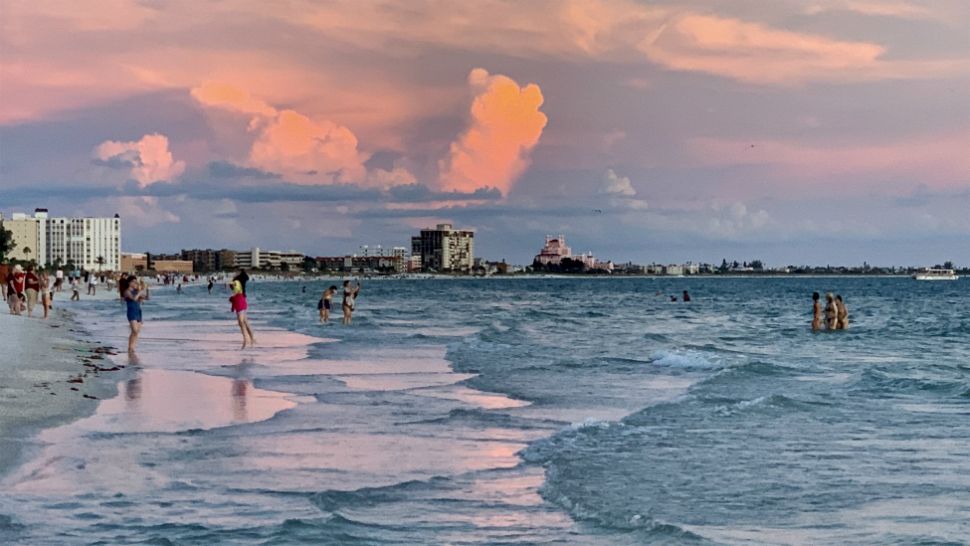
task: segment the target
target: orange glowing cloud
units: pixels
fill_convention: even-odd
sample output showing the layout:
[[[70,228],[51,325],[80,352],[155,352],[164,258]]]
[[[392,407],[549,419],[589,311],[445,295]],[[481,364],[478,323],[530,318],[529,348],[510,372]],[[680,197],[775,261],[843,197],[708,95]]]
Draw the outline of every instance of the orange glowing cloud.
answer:
[[[511,78],[501,75],[490,75],[485,69],[477,68],[471,71],[468,81],[476,95],[470,110],[471,118],[469,127],[450,147],[449,157],[439,162],[440,184],[444,190],[471,191],[488,186],[497,188],[506,194],[529,165],[531,151],[536,146],[547,123],[547,116],[539,110],[544,101],[541,90],[535,83],[522,87]]]
[[[224,83],[209,82],[193,89],[190,95],[203,106],[218,108],[252,116],[249,127],[257,136],[250,149],[247,160],[249,166],[285,175],[287,179],[297,183],[314,184],[336,182],[351,182],[364,183],[370,180],[389,181],[398,178],[376,175],[369,179],[363,163],[368,157],[358,149],[358,139],[350,129],[328,120],[317,120],[291,109],[279,110],[256,98],[246,91]]]
[[[252,147],[249,156],[249,163],[253,166],[267,171],[283,173],[295,181],[329,177],[338,182],[363,182],[367,172],[362,162],[367,158],[357,149],[358,141],[355,135],[347,128],[326,120],[315,121],[304,115],[292,110],[283,110],[262,132]]]
[[[104,164],[114,167],[121,167],[129,170],[129,176],[143,187],[159,182],[169,182],[179,177],[185,171],[185,162],[175,160],[169,149],[169,142],[166,136],[156,133],[143,136],[140,140],[124,142],[118,141],[105,141],[94,149],[94,158]]]

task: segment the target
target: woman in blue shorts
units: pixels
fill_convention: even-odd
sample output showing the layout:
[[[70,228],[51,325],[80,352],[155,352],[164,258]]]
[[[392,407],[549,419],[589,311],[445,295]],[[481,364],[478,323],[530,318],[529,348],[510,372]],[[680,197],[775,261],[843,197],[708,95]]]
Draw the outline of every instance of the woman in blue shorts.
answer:
[[[122,279],[119,285],[121,296],[126,305],[126,313],[130,328],[130,334],[128,344],[128,353],[134,353],[142,325],[142,315],[141,302],[150,298],[147,286],[140,282],[133,274]]]

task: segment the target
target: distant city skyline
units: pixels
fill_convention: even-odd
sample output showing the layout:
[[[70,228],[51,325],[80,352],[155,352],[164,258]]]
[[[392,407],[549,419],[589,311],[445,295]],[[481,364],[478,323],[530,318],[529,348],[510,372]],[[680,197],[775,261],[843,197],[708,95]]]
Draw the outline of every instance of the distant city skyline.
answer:
[[[411,234],[440,223],[476,229],[475,256],[528,265],[547,235],[565,233],[576,252],[591,251],[602,260],[671,263],[759,259],[770,265],[929,265],[948,261],[970,265],[970,3],[963,1],[834,0],[712,1],[561,0],[523,3],[494,0],[466,3],[350,1],[273,4],[247,0],[202,5],[114,0],[84,4],[0,0],[0,210],[7,214],[44,207],[59,215],[111,217],[118,212],[125,221],[124,251],[166,252],[183,248],[293,248],[324,257],[350,251],[362,244],[409,247]]]

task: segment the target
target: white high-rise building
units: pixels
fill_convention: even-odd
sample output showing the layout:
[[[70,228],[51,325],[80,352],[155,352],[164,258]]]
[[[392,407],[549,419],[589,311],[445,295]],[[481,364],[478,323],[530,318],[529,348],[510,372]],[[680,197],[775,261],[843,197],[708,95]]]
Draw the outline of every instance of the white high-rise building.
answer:
[[[121,221],[117,215],[113,218],[50,218],[47,209],[37,208],[32,218],[24,213],[14,213],[10,219],[4,221],[5,229],[12,231],[16,247],[9,257],[26,260],[32,259],[41,267],[57,264],[64,265],[72,263],[78,268],[90,271],[120,271]]]
[[[118,215],[113,218],[48,218],[45,211],[43,217],[37,219],[44,227],[47,264],[63,263],[73,263],[79,268],[90,271],[119,271],[121,267],[120,261],[121,253],[121,221]]]

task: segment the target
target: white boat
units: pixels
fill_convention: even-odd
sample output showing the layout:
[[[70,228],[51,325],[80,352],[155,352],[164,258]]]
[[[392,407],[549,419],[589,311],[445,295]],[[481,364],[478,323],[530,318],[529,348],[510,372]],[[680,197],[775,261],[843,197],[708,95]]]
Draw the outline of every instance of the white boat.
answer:
[[[913,274],[912,278],[916,280],[925,281],[948,280],[958,280],[959,278],[953,269],[938,269],[928,268]]]

